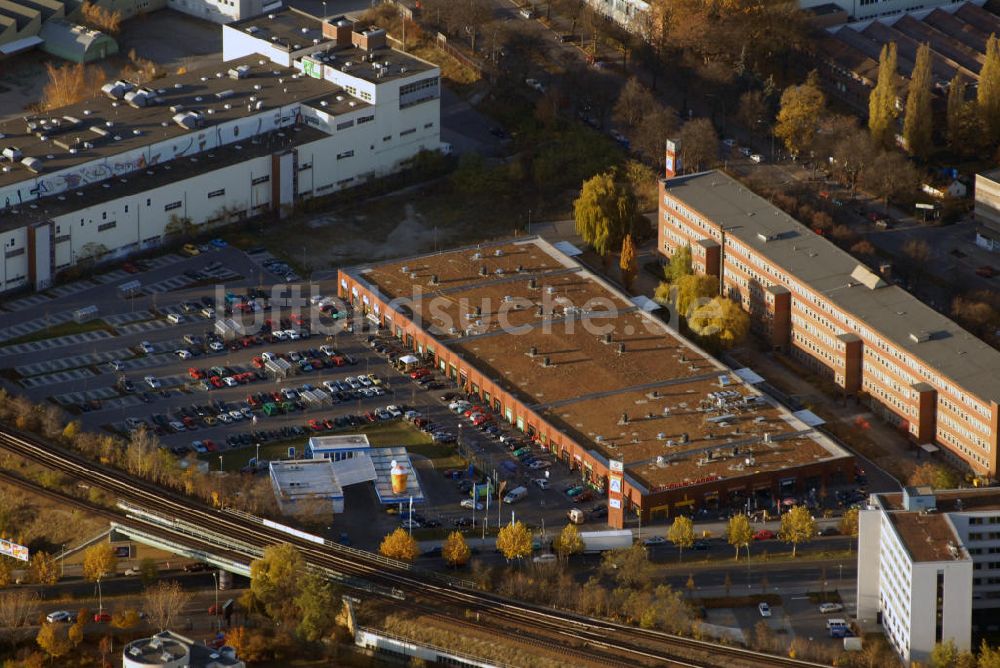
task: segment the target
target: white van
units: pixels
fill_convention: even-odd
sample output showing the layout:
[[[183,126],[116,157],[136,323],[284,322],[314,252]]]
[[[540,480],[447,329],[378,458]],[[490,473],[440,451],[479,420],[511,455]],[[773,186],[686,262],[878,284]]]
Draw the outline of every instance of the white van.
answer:
[[[179,314],[175,313],[171,313],[167,316],[166,320],[172,324],[178,324],[183,320],[183,316]]]
[[[841,618],[829,618],[826,622],[826,626],[828,630],[830,630],[836,627],[847,627],[848,625],[846,620]]]
[[[509,491],[503,498],[504,503],[510,504],[515,503],[527,496],[528,491],[524,486],[519,486]]]

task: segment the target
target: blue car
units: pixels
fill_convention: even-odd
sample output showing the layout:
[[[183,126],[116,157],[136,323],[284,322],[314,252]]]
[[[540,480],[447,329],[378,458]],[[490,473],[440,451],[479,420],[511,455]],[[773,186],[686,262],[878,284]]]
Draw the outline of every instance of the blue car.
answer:
[[[217,238],[210,241],[211,245],[217,248],[223,248],[228,246],[227,242],[219,238]]]

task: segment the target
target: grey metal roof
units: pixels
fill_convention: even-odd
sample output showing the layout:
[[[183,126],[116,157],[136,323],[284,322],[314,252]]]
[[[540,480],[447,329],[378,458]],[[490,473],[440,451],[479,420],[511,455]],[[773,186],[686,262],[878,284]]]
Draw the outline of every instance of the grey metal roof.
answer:
[[[52,50],[58,53],[73,53],[83,56],[99,41],[114,43],[113,39],[102,32],[78,25],[66,20],[57,18],[47,21],[42,27],[39,35]]]
[[[708,220],[725,228],[728,235],[755,250],[803,284],[822,294],[839,308],[928,366],[984,401],[1000,401],[1000,353],[900,287],[892,285],[871,289],[851,277],[860,262],[721,171],[710,171],[665,181],[666,190]],[[910,335],[924,339],[921,333],[929,333],[929,339],[916,341]]]

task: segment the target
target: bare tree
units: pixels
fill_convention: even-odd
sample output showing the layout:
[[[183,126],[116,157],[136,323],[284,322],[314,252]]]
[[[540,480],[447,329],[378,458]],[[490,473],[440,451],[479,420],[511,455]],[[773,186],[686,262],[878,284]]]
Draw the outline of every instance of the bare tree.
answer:
[[[148,615],[150,624],[159,630],[165,630],[171,627],[175,618],[181,611],[190,598],[190,594],[182,590],[179,583],[175,581],[161,582],[147,589],[145,593],[145,611]]]
[[[719,141],[715,130],[710,120],[702,117],[688,121],[682,128],[680,134],[682,166],[686,171],[698,171],[704,166],[710,166],[717,160]]]
[[[660,106],[649,90],[633,76],[626,83],[622,89],[615,105],[613,118],[615,122],[627,129],[632,129],[638,126],[645,116],[653,110]]]
[[[38,614],[38,606],[39,596],[37,592],[24,589],[19,589],[0,594],[0,628],[9,629],[12,635],[20,628],[24,627],[33,622]]]
[[[645,115],[630,136],[633,148],[658,164],[662,161],[665,149],[665,140],[676,131],[678,126],[676,114],[670,109],[658,105]]]

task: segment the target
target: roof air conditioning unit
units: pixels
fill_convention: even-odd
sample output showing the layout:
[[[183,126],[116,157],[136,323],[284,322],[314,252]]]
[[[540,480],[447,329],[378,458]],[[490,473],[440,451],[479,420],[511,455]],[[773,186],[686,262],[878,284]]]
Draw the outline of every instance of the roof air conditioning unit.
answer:
[[[625,344],[626,343],[622,342],[618,344],[617,351],[619,355],[624,354],[626,350]]]
[[[480,276],[486,276],[489,274],[488,270],[485,266],[481,266],[478,272]]]
[[[542,366],[545,367],[549,367],[553,365],[549,356],[545,356],[543,359]]]
[[[533,357],[537,356],[538,351],[537,347],[533,346],[529,348],[529,352],[528,353],[529,357]]]

